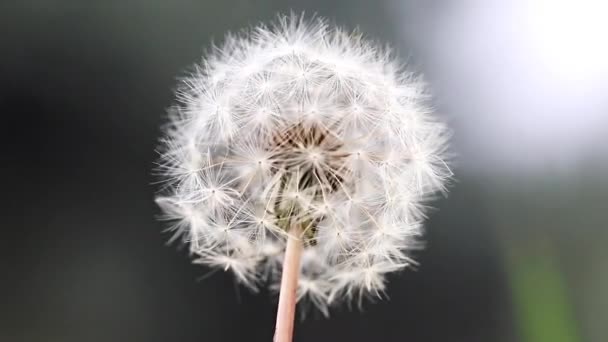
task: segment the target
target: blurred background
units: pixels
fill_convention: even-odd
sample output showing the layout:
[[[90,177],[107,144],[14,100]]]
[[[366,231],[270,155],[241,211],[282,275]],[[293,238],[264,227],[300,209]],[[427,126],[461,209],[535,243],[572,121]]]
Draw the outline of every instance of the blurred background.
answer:
[[[391,277],[387,300],[365,305],[364,311],[337,310],[329,320],[312,316],[297,324],[295,341],[450,341],[599,342],[608,340],[608,40],[608,2],[597,0],[510,0],[258,1],[246,0],[50,1],[21,0],[0,3],[0,88],[3,196],[0,323],[0,341],[272,341],[275,305],[269,293],[252,294],[236,286],[231,275],[219,272],[200,280],[209,270],[190,264],[185,251],[165,244],[169,236],[161,233],[150,171],[157,156],[154,151],[166,108],[173,102],[172,87],[212,40],[220,42],[225,33],[274,18],[275,12],[306,11],[330,18],[334,23],[366,32],[371,38],[390,43],[411,66],[428,76],[438,113],[453,127],[456,178],[448,198],[436,201],[427,224],[426,249],[415,255],[421,266]]]

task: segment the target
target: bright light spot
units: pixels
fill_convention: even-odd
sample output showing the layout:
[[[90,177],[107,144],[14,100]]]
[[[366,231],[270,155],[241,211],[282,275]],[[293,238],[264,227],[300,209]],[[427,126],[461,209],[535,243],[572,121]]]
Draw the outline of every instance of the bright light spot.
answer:
[[[529,9],[527,15],[527,25],[531,47],[536,53],[542,64],[555,76],[569,80],[582,80],[591,81],[608,74],[608,22],[606,18],[608,14],[608,2],[601,0],[534,0],[529,2]]]
[[[434,72],[434,84],[445,96],[439,100],[458,121],[455,125],[455,142],[461,144],[462,156],[459,160],[461,166],[491,172],[508,172],[520,175],[525,171],[541,173],[574,170],[589,163],[608,162],[606,150],[608,133],[608,36],[608,0],[465,0],[463,5],[441,8],[435,18],[424,18],[413,23],[440,23],[428,26],[427,39],[418,39],[421,31],[412,36],[429,49],[428,69]]]

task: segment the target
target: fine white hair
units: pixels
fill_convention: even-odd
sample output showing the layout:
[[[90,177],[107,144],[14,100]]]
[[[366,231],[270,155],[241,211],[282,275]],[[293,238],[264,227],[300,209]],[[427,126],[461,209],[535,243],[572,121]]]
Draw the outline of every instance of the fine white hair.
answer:
[[[452,174],[445,160],[448,136],[445,125],[437,120],[427,105],[428,97],[423,79],[403,67],[386,48],[380,48],[357,33],[330,27],[325,20],[281,15],[272,26],[261,25],[237,35],[228,35],[222,45],[211,50],[189,76],[182,80],[177,90],[178,104],[171,109],[165,137],[161,141],[159,170],[164,184],[157,198],[166,218],[174,223],[169,228],[188,245],[196,263],[232,271],[240,282],[254,289],[265,283],[277,289],[289,226],[301,226],[304,247],[298,289],[298,299],[306,299],[326,314],[329,306],[342,301],[383,294],[386,274],[413,264],[410,253],[417,245],[428,200],[439,191],[443,191]]]

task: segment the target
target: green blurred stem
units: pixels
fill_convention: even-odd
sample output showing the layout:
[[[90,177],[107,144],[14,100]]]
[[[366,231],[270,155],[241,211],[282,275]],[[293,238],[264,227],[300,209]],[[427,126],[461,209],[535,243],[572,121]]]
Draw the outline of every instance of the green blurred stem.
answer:
[[[528,249],[510,248],[509,252],[508,269],[512,290],[517,323],[519,327],[521,335],[523,341],[532,342],[579,342],[574,315],[568,299],[564,278],[558,266],[558,261],[554,252],[550,247],[532,250]]]

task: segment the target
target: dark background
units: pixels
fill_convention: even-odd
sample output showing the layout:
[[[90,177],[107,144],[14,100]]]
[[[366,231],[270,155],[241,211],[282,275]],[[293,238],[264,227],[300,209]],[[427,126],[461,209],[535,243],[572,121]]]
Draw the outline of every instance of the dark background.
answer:
[[[373,38],[388,42],[416,69],[426,74],[434,93],[437,110],[453,129],[456,180],[447,199],[437,200],[427,224],[426,249],[416,256],[421,266],[392,276],[387,292],[389,299],[364,305],[364,310],[334,310],[330,319],[312,316],[297,324],[295,341],[515,341],[546,342],[604,341],[607,335],[608,299],[608,223],[608,147],[607,52],[604,39],[608,30],[594,15],[608,8],[591,0],[585,6],[562,0],[549,7],[529,7],[539,1],[378,1],[66,1],[6,1],[0,5],[0,98],[2,154],[2,252],[0,278],[0,341],[271,341],[276,303],[267,292],[255,294],[236,286],[230,274],[219,272],[200,280],[210,270],[190,264],[185,251],[167,245],[162,223],[157,222],[151,171],[165,110],[172,102],[176,77],[197,61],[212,39],[220,42],[225,32],[272,19],[277,11],[315,12],[339,24],[359,28]]]

